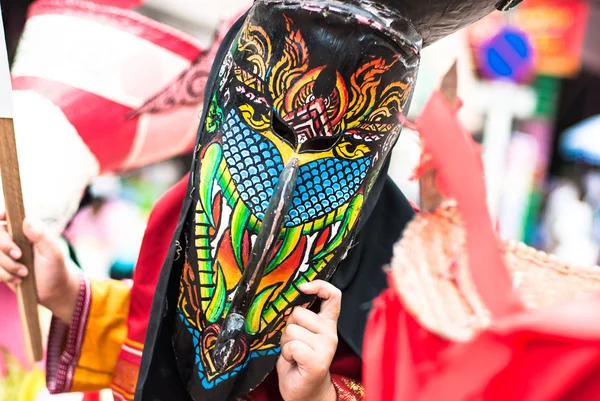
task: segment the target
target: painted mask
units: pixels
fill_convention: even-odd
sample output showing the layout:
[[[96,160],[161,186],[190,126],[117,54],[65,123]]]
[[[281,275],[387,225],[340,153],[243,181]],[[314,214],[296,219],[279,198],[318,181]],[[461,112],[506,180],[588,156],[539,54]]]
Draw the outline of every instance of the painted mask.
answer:
[[[317,279],[329,279],[349,249],[363,204],[402,128],[397,115],[405,111],[410,101],[419,61],[420,37],[406,20],[382,6],[366,2],[260,0],[255,3],[226,56],[212,94],[193,173],[193,205],[182,247],[186,257],[181,280],[173,342],[178,356],[187,349],[194,357],[177,358],[179,370],[194,400],[231,399],[256,387],[273,368],[280,351],[280,336],[293,306],[308,306],[313,300],[297,291],[300,284]]]

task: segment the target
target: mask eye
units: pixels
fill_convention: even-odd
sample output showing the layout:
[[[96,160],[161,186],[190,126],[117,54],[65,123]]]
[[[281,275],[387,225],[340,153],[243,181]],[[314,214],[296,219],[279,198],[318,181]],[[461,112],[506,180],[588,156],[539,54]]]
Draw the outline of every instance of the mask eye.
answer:
[[[338,141],[341,137],[336,135],[337,136],[311,138],[301,145],[301,152],[327,151],[333,147]]]
[[[274,132],[277,136],[285,141],[293,147],[291,148],[296,148],[297,144],[297,137],[295,131],[284,122],[280,118],[277,113],[273,112],[272,124],[272,128]]]

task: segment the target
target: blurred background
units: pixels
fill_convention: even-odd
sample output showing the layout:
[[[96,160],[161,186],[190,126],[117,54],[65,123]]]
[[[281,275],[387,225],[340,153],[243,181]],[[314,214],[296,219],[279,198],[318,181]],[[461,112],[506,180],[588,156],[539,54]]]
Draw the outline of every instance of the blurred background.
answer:
[[[445,72],[458,59],[459,77],[459,95],[463,101],[460,117],[464,125],[483,146],[490,209],[498,221],[502,235],[555,254],[567,262],[585,266],[598,264],[600,255],[600,3],[581,0],[525,0],[519,7],[507,13],[496,13],[465,30],[446,38],[424,50],[416,91],[409,117],[414,119]],[[191,155],[183,155],[116,175],[99,175],[87,187],[76,213],[64,233],[65,248],[74,266],[97,278],[131,279],[149,212],[157,199],[189,170]],[[134,8],[135,12],[186,33],[208,48],[221,22],[236,15],[249,3],[241,0],[146,0],[142,6]],[[43,374],[29,377],[30,383],[23,387],[24,374],[7,368],[14,360],[7,354],[0,358],[0,401],[17,401],[66,399],[81,400],[84,395],[50,397],[43,389]],[[394,151],[389,174],[411,200],[418,204],[418,184],[411,178],[419,158],[420,148],[417,134],[405,128]],[[20,58],[17,50],[31,0],[0,0],[10,61]],[[85,399],[110,399],[110,394],[93,394]],[[32,389],[16,396],[15,387]]]

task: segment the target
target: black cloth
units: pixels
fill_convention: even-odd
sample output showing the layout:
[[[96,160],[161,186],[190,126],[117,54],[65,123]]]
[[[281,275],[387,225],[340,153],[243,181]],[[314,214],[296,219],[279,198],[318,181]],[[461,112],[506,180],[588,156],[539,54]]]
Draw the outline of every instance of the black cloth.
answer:
[[[358,356],[362,356],[362,347],[366,322],[372,306],[372,302],[387,286],[387,277],[383,269],[391,260],[394,244],[399,240],[406,225],[415,215],[413,208],[391,178],[384,174],[382,178],[382,188],[378,198],[369,202],[373,208],[364,225],[357,236],[354,247],[349,254],[347,259],[340,264],[331,282],[343,292],[341,310],[338,325],[339,334]]]
[[[174,263],[176,246],[185,225],[192,201],[191,197],[187,196],[184,201],[177,226],[166,258],[161,271],[157,285],[150,316],[134,400],[139,401],[168,401],[172,400],[185,401],[191,399],[180,377],[171,342],[173,328],[175,324],[175,312],[182,267],[181,263]],[[205,125],[207,110],[210,103],[209,98],[213,93],[219,69],[231,44],[239,32],[248,13],[238,19],[224,38],[215,58],[205,89],[204,105],[195,148],[197,149],[202,130]],[[195,156],[190,171],[196,171],[196,158]],[[188,188],[193,186],[193,175],[189,176]]]
[[[394,244],[399,238],[403,229],[414,214],[411,205],[387,176],[388,159],[367,198],[362,210],[352,249],[341,263],[331,281],[343,291],[342,310],[338,326],[339,334],[357,354],[361,355],[365,325],[373,300],[387,285],[382,266],[390,261]],[[159,278],[150,319],[135,397],[137,401],[189,400],[189,375],[194,372],[178,369],[176,356],[189,357],[190,344],[173,344],[172,340],[175,328],[176,310],[183,260],[175,258],[178,240],[185,244],[184,229],[191,208],[192,198],[188,196],[184,202],[176,232]],[[424,2],[416,0],[380,0],[379,2],[407,17],[421,35],[425,46],[442,37],[490,13],[497,6],[498,0],[439,0]],[[196,148],[201,141],[211,94],[215,93],[217,75],[227,52],[246,18],[245,14],[234,25],[224,39],[215,59],[205,90],[204,111],[200,122]],[[198,158],[194,155],[191,171],[198,171]],[[188,185],[191,195],[194,183],[192,173]],[[355,0],[347,0],[359,6],[365,4]],[[396,22],[403,24],[404,20]]]

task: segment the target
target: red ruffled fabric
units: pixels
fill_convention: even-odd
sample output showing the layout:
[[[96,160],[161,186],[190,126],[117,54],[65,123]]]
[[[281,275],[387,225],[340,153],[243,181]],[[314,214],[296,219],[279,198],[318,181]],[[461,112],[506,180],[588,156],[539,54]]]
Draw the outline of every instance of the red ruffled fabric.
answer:
[[[584,401],[600,400],[600,295],[558,304],[550,308],[528,311],[522,308],[500,255],[490,218],[485,207],[485,191],[480,161],[475,155],[475,150],[458,123],[455,112],[438,92],[432,98],[416,124],[437,171],[438,185],[446,195],[455,198],[464,220],[467,233],[467,249],[473,281],[481,298],[492,314],[493,325],[465,343],[458,343],[442,338],[421,325],[406,309],[390,275],[390,288],[377,298],[366,328],[363,356],[363,371],[366,394],[369,401]]]
[[[600,297],[580,300],[548,310],[517,315],[504,321],[465,344],[456,344],[439,337],[425,329],[406,311],[397,295],[391,288],[376,299],[366,330],[363,358],[364,367],[363,376],[368,401],[470,401],[474,400],[497,401],[597,401],[600,396]]]

